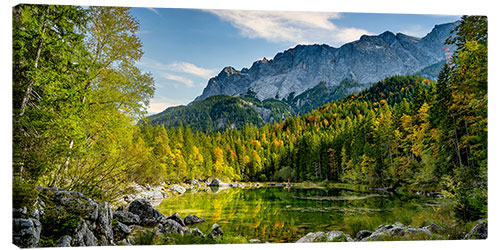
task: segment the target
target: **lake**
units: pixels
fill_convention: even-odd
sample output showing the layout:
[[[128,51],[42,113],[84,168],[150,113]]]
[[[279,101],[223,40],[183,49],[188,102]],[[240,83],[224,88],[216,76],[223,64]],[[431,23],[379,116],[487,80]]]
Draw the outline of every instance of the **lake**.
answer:
[[[339,189],[323,188],[304,188],[262,187],[260,188],[232,188],[221,190],[209,190],[193,192],[188,191],[182,195],[164,200],[157,208],[163,214],[168,215],[178,212],[182,218],[189,214],[194,214],[204,219],[205,223],[192,226],[197,227],[206,234],[210,231],[211,226],[215,223],[219,224],[225,235],[242,236],[248,239],[258,239],[264,242],[294,242],[309,232],[340,230],[349,233],[353,236],[361,229],[373,230],[380,224],[391,224],[397,221],[415,226],[422,226],[430,224],[439,218],[441,199],[409,194],[397,194],[382,192],[362,192]]]

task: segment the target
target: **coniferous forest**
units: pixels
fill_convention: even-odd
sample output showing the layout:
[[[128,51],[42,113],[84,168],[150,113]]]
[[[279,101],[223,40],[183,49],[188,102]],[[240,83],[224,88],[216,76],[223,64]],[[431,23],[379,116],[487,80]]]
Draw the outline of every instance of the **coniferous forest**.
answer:
[[[99,201],[111,201],[124,194],[131,183],[154,185],[165,183],[181,183],[196,179],[216,178],[229,182],[325,182],[357,184],[369,187],[427,193],[438,193],[452,201],[454,218],[461,221],[471,221],[487,217],[488,110],[487,39],[487,17],[465,15],[446,43],[457,47],[451,59],[441,70],[437,81],[414,75],[389,77],[358,93],[333,101],[302,115],[290,116],[281,122],[247,124],[241,129],[227,129],[222,131],[202,132],[186,124],[168,128],[150,123],[145,115],[149,99],[153,96],[155,89],[152,75],[140,71],[136,64],[142,57],[141,42],[136,35],[140,23],[130,13],[128,8],[59,6],[49,5],[19,5],[13,8],[13,192],[14,208],[33,206],[40,194],[38,187],[56,187],[81,193]]]

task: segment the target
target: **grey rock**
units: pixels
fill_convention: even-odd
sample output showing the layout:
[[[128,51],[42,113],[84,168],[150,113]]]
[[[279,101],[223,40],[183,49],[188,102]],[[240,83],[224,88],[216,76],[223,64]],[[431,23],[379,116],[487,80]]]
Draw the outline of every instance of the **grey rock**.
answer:
[[[38,247],[39,242],[40,238],[41,229],[41,225],[39,221],[35,219],[13,218],[13,233],[12,231],[13,243],[17,246],[23,248],[29,248]]]
[[[362,230],[360,231],[356,234],[355,241],[360,241],[370,236],[371,234],[372,236],[372,232],[367,230]]]
[[[403,228],[399,227],[394,227],[392,228],[388,231],[390,235],[394,236],[396,235],[400,235],[398,236],[404,235],[405,231]]]
[[[97,246],[98,244],[98,240],[93,233],[88,224],[85,220],[82,219],[75,230],[75,231],[72,237],[71,245],[74,246]]]
[[[310,232],[295,242],[298,243],[307,243],[316,242],[320,241],[324,239],[326,234],[323,232]]]
[[[132,229],[125,224],[124,224],[120,222],[118,222],[116,226],[118,232],[122,233],[123,235],[127,235],[131,233]]]
[[[61,237],[57,242],[56,247],[71,247],[71,243],[72,239],[69,235],[65,235]]]
[[[137,215],[133,213],[126,211],[115,211],[113,214],[113,216],[117,218],[119,222],[121,222],[127,225],[140,224],[140,217]]]
[[[189,233],[193,235],[198,236],[205,238],[206,237],[205,235],[200,229],[196,228],[190,228],[189,231]]]
[[[213,224],[211,232],[208,234],[208,238],[209,237],[213,239],[215,239],[223,235],[223,231],[222,230],[218,224]]]
[[[335,241],[341,240],[343,239],[347,239],[348,235],[341,231],[331,231],[326,234],[326,241],[330,242]]]
[[[184,235],[185,232],[188,231],[188,228],[183,226],[176,221],[169,219],[163,218],[160,222],[158,226],[158,228],[160,233],[167,233],[171,234],[174,233]]]
[[[163,216],[159,211],[155,209],[147,199],[137,199],[132,202],[129,206],[129,212],[133,213],[139,216],[140,218],[140,224],[146,226],[152,226],[156,225]]]
[[[191,225],[205,222],[205,220],[195,215],[188,214],[184,219],[184,224],[187,225]]]
[[[170,219],[175,221],[181,225],[181,226],[185,227],[186,225],[184,221],[177,212],[167,217],[166,219]]]
[[[107,202],[104,202],[100,204],[98,211],[98,217],[96,223],[98,225],[95,230],[97,234],[104,236],[105,237],[101,239],[101,245],[106,245],[110,244],[113,240],[113,232],[112,227],[113,213],[111,208]]]
[[[465,239],[487,239],[488,235],[488,222],[485,220],[480,220],[472,229],[464,238]]]
[[[262,243],[260,239],[251,239],[250,238],[249,243]]]

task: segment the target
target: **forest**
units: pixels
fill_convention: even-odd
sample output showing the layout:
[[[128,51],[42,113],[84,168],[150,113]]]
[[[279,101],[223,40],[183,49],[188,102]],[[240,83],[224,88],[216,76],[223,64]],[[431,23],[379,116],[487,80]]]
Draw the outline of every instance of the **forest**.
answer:
[[[148,101],[154,94],[154,80],[150,73],[142,73],[136,65],[142,56],[141,43],[136,34],[140,24],[130,13],[130,8],[39,5],[19,5],[13,8],[13,189],[14,207],[30,206],[37,199],[37,186],[53,186],[80,192],[98,200],[112,200],[123,194],[130,183],[148,184],[177,183],[198,179],[217,178],[229,181],[304,181],[361,184],[373,187],[387,187],[409,191],[439,192],[453,201],[455,216],[464,221],[487,217],[487,151],[488,147],[487,124],[487,17],[465,15],[446,43],[457,46],[451,61],[442,68],[436,82],[420,76],[393,76],[374,84],[366,90],[326,104],[308,113],[287,118],[283,121],[259,126],[248,123],[244,128],[205,133],[184,125],[168,128],[151,124],[145,116]]]

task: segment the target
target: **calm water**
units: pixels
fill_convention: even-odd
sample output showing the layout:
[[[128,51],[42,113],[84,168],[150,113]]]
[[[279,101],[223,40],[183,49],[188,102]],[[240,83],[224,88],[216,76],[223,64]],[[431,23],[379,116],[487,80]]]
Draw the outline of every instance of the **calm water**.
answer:
[[[375,227],[381,224],[391,224],[397,221],[407,224],[414,222],[414,218],[424,217],[437,211],[439,200],[432,198],[417,196],[390,195],[386,193],[370,192],[357,192],[338,189],[302,188],[265,187],[267,188],[244,189],[236,188],[214,191],[187,192],[181,196],[167,199],[157,207],[163,214],[168,215],[177,212],[184,218],[187,214],[194,214],[206,220],[203,224],[194,225],[205,233],[209,232],[213,223],[218,223],[225,234],[234,235],[240,235],[248,239],[259,239],[263,242],[294,242],[309,232],[339,230],[353,234],[362,229],[375,229],[365,227]]]

